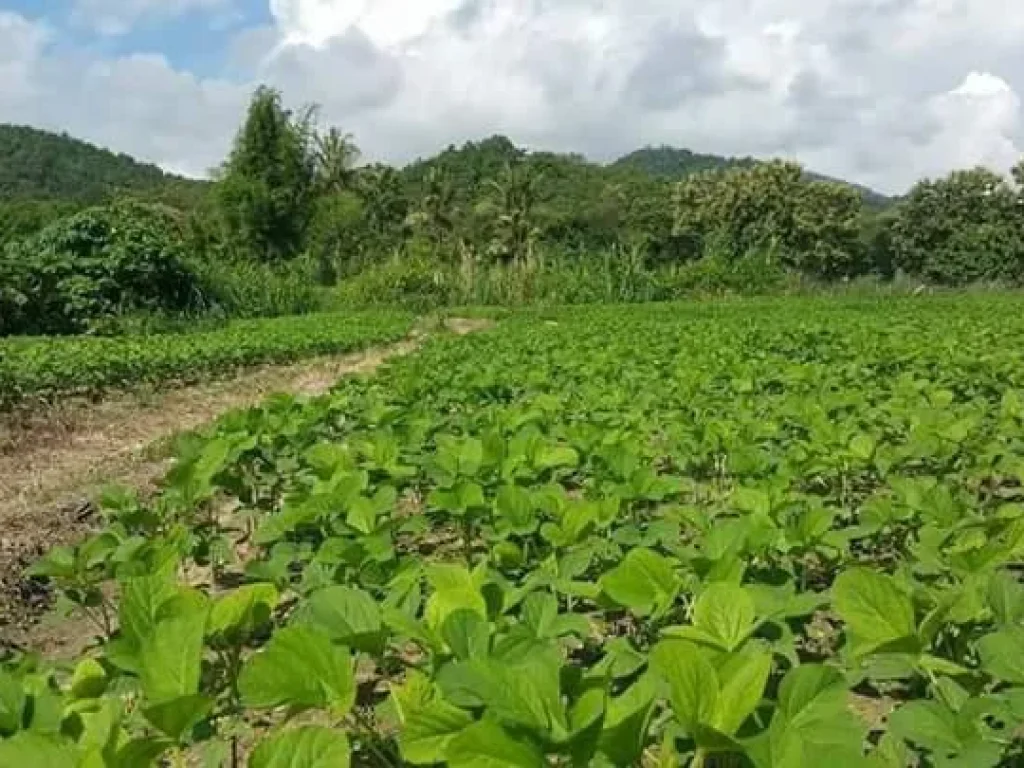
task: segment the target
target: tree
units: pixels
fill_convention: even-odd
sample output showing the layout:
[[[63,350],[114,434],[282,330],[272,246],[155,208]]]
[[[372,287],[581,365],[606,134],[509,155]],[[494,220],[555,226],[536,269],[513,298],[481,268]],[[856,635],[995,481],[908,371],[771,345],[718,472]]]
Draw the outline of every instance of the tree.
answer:
[[[291,259],[301,251],[313,208],[317,170],[312,110],[305,110],[297,116],[284,108],[278,91],[261,86],[254,94],[245,121],[236,138],[230,156],[223,167],[217,186],[217,196],[232,249],[242,255],[268,261]]]
[[[489,250],[500,260],[507,263],[532,263],[534,254],[534,248],[540,232],[533,218],[534,207],[537,201],[537,190],[541,175],[534,172],[524,161],[508,162],[500,179],[490,181],[489,186],[493,195],[490,202],[495,215],[494,236]]]
[[[333,194],[351,189],[356,177],[355,166],[361,155],[352,135],[343,133],[337,127],[333,127],[323,134],[318,134],[315,138],[315,155],[318,192],[325,194]]]
[[[985,280],[1003,280],[1013,282],[1024,280],[1024,215],[1022,211],[1020,187],[988,169],[957,170],[943,179],[923,181],[917,184],[897,207],[892,218],[889,235],[895,266],[903,272],[945,285],[962,285]],[[1019,165],[1013,172],[1015,178],[1024,178]]]
[[[447,254],[456,225],[455,218],[455,190],[447,171],[441,166],[430,168],[424,182],[424,189],[418,209],[410,217],[410,223],[419,234],[424,237],[431,247],[439,254]]]
[[[404,238],[404,224],[407,218],[409,205],[399,173],[393,168],[386,166],[375,166],[366,169],[360,174],[357,190],[362,199],[367,228],[378,245],[393,244],[395,240]]]
[[[775,161],[718,172],[701,173],[678,182],[674,197],[675,219],[672,236],[678,241],[688,243],[698,257],[713,247],[722,249],[733,259],[760,251],[778,254],[784,266],[827,278],[850,276],[862,270],[860,231],[861,198],[851,187],[831,182],[809,180],[797,163]]]

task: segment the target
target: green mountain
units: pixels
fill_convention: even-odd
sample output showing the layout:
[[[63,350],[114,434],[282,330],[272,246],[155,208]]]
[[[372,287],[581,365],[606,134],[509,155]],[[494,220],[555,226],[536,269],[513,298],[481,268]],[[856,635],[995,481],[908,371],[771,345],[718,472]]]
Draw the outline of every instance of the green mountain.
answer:
[[[731,168],[753,166],[757,161],[752,158],[730,158],[717,155],[695,153],[689,150],[662,146],[643,148],[630,153],[611,163],[612,168],[645,172],[661,178],[676,180],[700,172],[725,170]]]
[[[717,171],[740,167],[749,167],[760,161],[750,157],[739,158],[697,153],[685,149],[663,146],[642,148],[633,152],[611,163],[611,168],[626,169],[647,173],[663,179],[677,180],[693,174],[708,171]],[[892,202],[892,198],[886,196],[862,185],[827,176],[808,170],[805,175],[811,179],[843,183],[859,192],[867,205],[873,207],[884,207]]]
[[[182,207],[194,204],[205,192],[206,184],[169,174],[154,165],[140,162],[125,154],[118,154],[72,137],[24,126],[0,125],[0,200],[46,200],[87,205],[100,203],[118,195],[130,194]]]

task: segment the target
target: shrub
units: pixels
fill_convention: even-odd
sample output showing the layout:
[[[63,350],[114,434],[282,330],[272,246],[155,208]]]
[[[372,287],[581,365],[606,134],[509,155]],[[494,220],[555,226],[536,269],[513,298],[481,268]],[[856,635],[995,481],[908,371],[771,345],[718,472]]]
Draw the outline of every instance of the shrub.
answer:
[[[0,297],[0,309],[4,310],[3,333],[66,334],[86,332],[97,321],[131,311],[176,311],[186,308],[196,298],[196,277],[186,265],[179,220],[171,208],[123,201],[109,206],[92,208],[52,224],[37,235],[7,247],[0,258],[0,283],[6,287]]]

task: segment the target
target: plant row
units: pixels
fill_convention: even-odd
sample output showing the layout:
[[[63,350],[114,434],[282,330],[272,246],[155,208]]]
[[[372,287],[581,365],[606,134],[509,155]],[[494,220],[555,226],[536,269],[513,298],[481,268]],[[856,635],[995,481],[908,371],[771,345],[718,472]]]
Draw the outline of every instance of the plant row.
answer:
[[[170,380],[193,381],[254,364],[291,361],[318,355],[347,352],[400,339],[410,331],[412,316],[399,311],[333,313],[231,322],[220,328],[193,333],[141,335],[120,337],[14,338],[0,341],[0,411],[26,399],[47,399],[143,384],[159,384]]]
[[[1018,303],[959,300],[880,303],[784,302],[593,309],[510,317],[492,331],[460,339],[439,339],[371,379],[354,380],[315,400],[281,399],[229,417],[183,445],[161,495],[149,502],[115,491],[105,497],[106,529],[77,547],[53,551],[34,571],[56,585],[62,606],[92,621],[98,641],[69,668],[26,656],[10,661],[0,679],[0,765],[142,766],[167,761],[232,766],[448,765],[455,768],[609,766],[1011,766],[1024,761],[1024,365],[1024,316]]]

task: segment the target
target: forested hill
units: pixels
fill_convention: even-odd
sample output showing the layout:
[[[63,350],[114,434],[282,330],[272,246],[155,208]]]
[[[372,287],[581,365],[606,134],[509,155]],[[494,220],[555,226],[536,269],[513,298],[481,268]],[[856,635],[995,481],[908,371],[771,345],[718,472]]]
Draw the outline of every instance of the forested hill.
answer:
[[[664,179],[677,180],[693,174],[708,171],[717,171],[756,165],[758,161],[750,156],[741,158],[695,153],[689,150],[664,146],[643,148],[622,157],[611,164],[612,168],[640,171]],[[807,177],[816,180],[839,182],[847,185],[858,191],[869,206],[883,207],[892,202],[891,198],[861,185],[810,171],[806,171]]]
[[[140,162],[127,155],[115,153],[69,136],[22,126],[0,125],[0,201],[59,201],[64,204],[86,205],[100,203],[122,194],[130,194],[183,206],[203,195],[205,184],[166,173],[157,166]]]
[[[666,179],[680,179],[692,174],[707,171],[715,171],[738,167],[749,167],[757,162],[752,158],[733,158],[710,154],[703,154],[667,146],[641,148],[624,156],[610,164],[614,168],[641,171]]]

